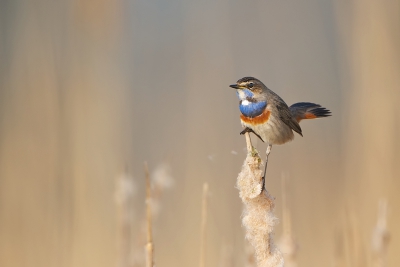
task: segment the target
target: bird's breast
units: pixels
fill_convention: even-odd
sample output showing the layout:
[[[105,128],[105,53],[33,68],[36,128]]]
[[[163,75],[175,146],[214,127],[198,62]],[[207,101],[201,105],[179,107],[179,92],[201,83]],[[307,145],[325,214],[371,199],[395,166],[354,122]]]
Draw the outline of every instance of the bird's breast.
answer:
[[[260,136],[263,141],[269,144],[274,145],[279,144],[283,144],[293,139],[294,137],[292,129],[279,119],[280,118],[271,113],[271,112],[267,107],[263,113],[256,117],[252,118],[247,117],[241,114],[241,122],[244,127],[248,127],[252,129],[256,134]]]
[[[257,125],[266,123],[269,120],[271,113],[268,109],[264,108],[262,112],[258,115],[253,117],[246,116],[242,111],[242,114],[240,115],[242,122],[248,125]]]
[[[265,101],[252,102],[252,101],[246,99],[240,101],[240,106],[239,104],[240,111],[245,117],[254,118],[262,114],[266,108],[267,104]]]

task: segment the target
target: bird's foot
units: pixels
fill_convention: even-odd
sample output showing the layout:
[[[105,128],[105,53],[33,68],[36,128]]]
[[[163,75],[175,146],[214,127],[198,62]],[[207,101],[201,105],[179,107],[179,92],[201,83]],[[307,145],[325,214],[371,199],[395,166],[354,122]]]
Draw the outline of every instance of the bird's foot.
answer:
[[[243,135],[248,132],[251,133],[249,132],[253,132],[252,129],[251,129],[247,127],[242,131],[241,130],[240,135]]]
[[[252,133],[256,135],[262,142],[264,142],[260,136],[261,135],[259,135],[252,130],[251,128],[247,127],[242,131],[241,130],[240,135],[242,135],[246,133]]]

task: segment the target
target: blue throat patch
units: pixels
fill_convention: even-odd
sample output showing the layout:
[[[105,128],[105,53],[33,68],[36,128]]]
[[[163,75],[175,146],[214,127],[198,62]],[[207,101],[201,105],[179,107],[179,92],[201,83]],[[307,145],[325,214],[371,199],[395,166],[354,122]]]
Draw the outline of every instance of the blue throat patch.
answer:
[[[240,105],[239,107],[241,112],[244,116],[253,118],[262,114],[264,111],[267,105],[266,101],[252,102],[250,102],[250,100],[248,105],[244,105],[243,106],[242,101],[240,101]]]
[[[243,89],[242,91],[245,95],[247,97],[251,98],[255,95],[248,89]],[[237,90],[237,95],[240,100],[240,98],[239,93]]]

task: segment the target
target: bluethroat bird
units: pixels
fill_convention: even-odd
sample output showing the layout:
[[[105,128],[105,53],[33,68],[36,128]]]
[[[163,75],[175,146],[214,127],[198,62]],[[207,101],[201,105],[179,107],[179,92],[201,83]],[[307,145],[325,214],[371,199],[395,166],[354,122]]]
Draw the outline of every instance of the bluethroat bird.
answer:
[[[293,130],[302,136],[302,131],[299,122],[304,119],[313,119],[331,116],[331,112],[317,104],[306,102],[302,102],[296,103],[288,107],[286,103],[275,93],[264,85],[261,81],[253,77],[245,77],[238,80],[235,84],[229,86],[236,89],[239,100],[240,117],[242,126],[245,128],[240,134],[244,134],[247,132],[251,132],[264,142],[268,144],[266,155],[266,160],[263,178],[263,189],[264,187],[265,176],[269,154],[273,145],[279,145],[291,141],[294,137]]]

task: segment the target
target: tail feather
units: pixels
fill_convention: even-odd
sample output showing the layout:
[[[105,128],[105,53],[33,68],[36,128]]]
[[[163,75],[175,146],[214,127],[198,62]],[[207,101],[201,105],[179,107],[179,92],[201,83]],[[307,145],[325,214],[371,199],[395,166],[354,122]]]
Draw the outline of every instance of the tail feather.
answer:
[[[290,105],[290,110],[293,116],[296,118],[297,122],[299,122],[304,119],[310,119],[321,118],[331,116],[331,111],[317,104],[305,102],[294,103],[291,107]]]
[[[318,117],[316,118],[322,117],[326,117],[331,116],[331,112],[325,108],[321,107],[322,108],[316,108],[309,111],[307,112],[310,112],[315,115]]]

